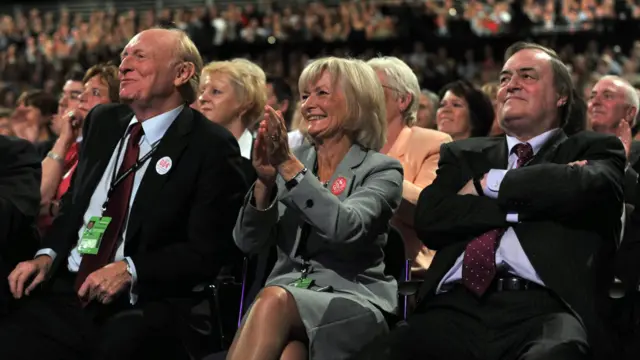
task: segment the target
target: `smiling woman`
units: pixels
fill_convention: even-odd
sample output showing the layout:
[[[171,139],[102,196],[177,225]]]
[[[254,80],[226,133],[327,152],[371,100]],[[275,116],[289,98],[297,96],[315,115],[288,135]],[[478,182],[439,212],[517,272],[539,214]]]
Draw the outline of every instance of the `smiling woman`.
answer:
[[[302,116],[308,123],[308,133],[311,143],[290,151],[283,116],[268,106],[258,131],[253,161],[258,177],[241,210],[234,231],[235,244],[246,253],[257,253],[270,246],[277,246],[278,260],[263,289],[246,316],[227,357],[232,360],[293,359],[340,360],[350,358],[364,345],[388,330],[383,313],[393,313],[397,306],[397,283],[384,270],[384,251],[390,219],[402,200],[402,165],[396,160],[378,152],[386,140],[386,121],[384,92],[373,69],[361,60],[326,58],[314,61],[305,68],[299,80]]]
[[[447,133],[455,140],[459,140],[471,137],[478,137],[487,136],[491,127],[494,117],[494,109],[491,101],[485,93],[475,87],[467,81],[455,81],[444,86],[439,93],[441,99],[440,106],[437,111],[436,121],[438,130]]]
[[[378,151],[384,144],[386,140],[386,113],[384,93],[374,73],[375,88],[365,88],[370,80],[367,75],[372,74],[359,72],[357,67],[336,58],[327,58],[320,61],[314,61],[305,68],[300,77],[298,86],[301,91],[301,109],[303,117],[309,122],[308,133],[311,138],[319,142],[332,135],[339,128],[354,142],[371,149]]]

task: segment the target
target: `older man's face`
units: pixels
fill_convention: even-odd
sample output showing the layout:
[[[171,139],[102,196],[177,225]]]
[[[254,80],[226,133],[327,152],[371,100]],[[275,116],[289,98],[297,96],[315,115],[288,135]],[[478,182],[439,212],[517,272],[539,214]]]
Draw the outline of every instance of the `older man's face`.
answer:
[[[624,85],[620,80],[609,78],[604,78],[597,82],[591,91],[588,103],[587,114],[590,125],[596,131],[607,132],[617,128],[621,121],[627,121],[631,124],[634,120],[628,112],[630,107],[627,101]]]
[[[554,76],[551,63],[551,57],[543,51],[535,49],[526,49],[517,52],[507,60],[501,72],[499,88],[497,94],[497,101],[501,126],[509,133],[519,136],[531,137],[536,136],[559,125],[557,116],[558,108],[567,100],[559,97],[554,85]]]
[[[177,73],[175,59],[176,37],[171,35],[165,30],[155,29],[141,32],[131,39],[121,54],[120,77],[120,98],[123,102],[130,103],[134,102],[147,103],[154,99],[165,98],[176,91],[175,81]]]

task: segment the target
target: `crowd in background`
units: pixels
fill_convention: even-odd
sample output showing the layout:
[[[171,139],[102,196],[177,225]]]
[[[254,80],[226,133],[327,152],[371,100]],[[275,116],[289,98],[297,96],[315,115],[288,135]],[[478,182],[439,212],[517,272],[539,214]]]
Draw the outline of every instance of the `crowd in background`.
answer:
[[[379,106],[384,98],[386,113],[375,114],[380,123],[386,123],[386,138],[370,148],[391,156],[404,157],[404,150],[438,155],[420,162],[413,179],[406,170],[403,176],[403,196],[414,191],[416,203],[421,190],[435,178],[441,143],[504,134],[498,123],[498,96],[500,72],[505,67],[500,36],[534,35],[548,32],[591,34],[606,33],[612,22],[640,22],[640,0],[590,0],[574,1],[542,0],[442,1],[358,1],[329,3],[314,1],[304,5],[275,3],[223,4],[141,10],[109,6],[86,13],[61,8],[57,11],[34,9],[0,16],[0,134],[21,137],[37,145],[43,168],[38,228],[44,236],[59,213],[78,162],[80,147],[103,146],[83,134],[82,122],[97,104],[129,103],[107,109],[135,109],[121,91],[137,79],[122,79],[128,72],[146,70],[136,62],[147,54],[132,50],[131,39],[140,32],[155,27],[173,27],[183,30],[180,36],[192,39],[207,65],[175,96],[209,120],[223,124],[235,137],[248,168],[246,179],[252,179],[255,137],[267,139],[265,122],[256,132],[255,120],[261,117],[266,104],[285,114],[276,113],[279,132],[267,138],[295,148],[312,136],[308,129],[331,115],[304,113],[304,101],[298,101],[298,81],[304,68],[317,59],[328,55],[366,59],[375,72],[370,80],[381,85],[384,97],[371,102]],[[605,75],[616,75],[629,81],[624,91],[640,89],[640,41],[620,43],[589,35],[569,44],[548,36],[537,42],[554,49],[570,71],[575,88],[558,107],[564,132],[570,136],[587,128],[587,100],[591,115],[597,117],[601,104],[612,99],[602,83],[614,81]],[[430,266],[435,252],[424,246],[413,232],[413,217],[403,230],[399,215],[392,224],[400,230],[412,276],[420,278]],[[614,110],[638,108],[637,97],[629,96],[609,107]],[[174,56],[165,51],[155,71],[165,73]],[[629,144],[637,132],[637,112],[628,116]],[[524,90],[537,98],[551,94],[537,83]],[[528,85],[520,70],[513,70],[513,87]],[[151,44],[168,45],[158,39],[164,30],[145,31],[152,34]],[[402,77],[413,79],[415,73],[420,84],[410,88]],[[400,68],[405,73],[393,77],[385,68]],[[333,183],[318,176],[320,190]],[[290,310],[266,312],[274,314],[291,314]],[[342,192],[339,188],[329,187],[335,196]],[[467,185],[479,191],[471,179]],[[543,109],[524,109],[529,114]],[[293,178],[306,174],[306,167]],[[424,134],[439,136],[430,140]],[[423,151],[430,144],[435,150]],[[377,57],[390,55],[400,59]],[[115,111],[103,119],[110,120]],[[424,163],[432,167],[423,171]]]
[[[417,74],[422,87],[436,91],[447,83],[456,79],[467,79],[478,85],[494,80],[501,66],[500,51],[488,45],[481,51],[468,50],[461,55],[452,53],[447,47],[435,47],[423,38],[428,35],[447,36],[451,35],[468,36],[520,31],[523,27],[529,31],[559,31],[596,30],[601,19],[640,18],[639,1],[629,0],[621,4],[612,0],[554,1],[523,1],[521,9],[508,1],[446,1],[409,3],[394,1],[384,3],[357,1],[326,5],[322,2],[312,2],[304,6],[270,3],[214,5],[197,7],[140,11],[110,8],[95,10],[89,14],[73,13],[63,7],[56,12],[32,9],[25,13],[3,15],[0,21],[0,106],[11,108],[21,92],[29,88],[39,88],[56,96],[67,74],[73,71],[83,72],[94,64],[109,61],[117,62],[120,50],[135,33],[154,26],[175,26],[186,31],[209,61],[226,56],[215,49],[219,46],[238,43],[273,44],[302,42],[313,43],[345,42],[340,46],[312,55],[302,50],[285,53],[276,46],[251,54],[236,53],[233,57],[245,57],[255,62],[270,75],[284,77],[295,91],[298,74],[313,55],[354,56],[370,58],[378,52],[373,46],[356,52],[350,45],[370,41],[396,38],[404,42],[416,40],[413,46],[393,49],[391,54],[405,60]],[[623,54],[618,47],[592,42],[584,53],[577,54],[570,45],[557,49],[565,61],[571,65],[577,82],[582,87],[589,85],[594,74],[612,73],[622,75],[635,83],[639,65],[640,47],[634,47],[630,53]]]

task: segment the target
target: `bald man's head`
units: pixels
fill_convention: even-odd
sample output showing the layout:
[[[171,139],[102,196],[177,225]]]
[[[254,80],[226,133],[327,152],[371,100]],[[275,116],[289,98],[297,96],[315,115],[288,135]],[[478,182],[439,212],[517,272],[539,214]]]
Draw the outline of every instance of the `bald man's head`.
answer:
[[[616,76],[604,76],[596,83],[592,89],[588,105],[588,117],[590,124],[595,131],[609,133],[614,133],[620,122],[625,120],[632,127],[635,125],[640,101],[636,90],[625,80]]]
[[[134,109],[138,107],[158,107],[154,103],[165,103],[170,106],[192,103],[196,99],[199,77],[202,67],[202,60],[196,47],[184,32],[174,29],[160,29],[156,28],[143,31],[132,38],[123,50],[120,71],[121,84],[120,89],[120,97],[122,101],[130,103]]]

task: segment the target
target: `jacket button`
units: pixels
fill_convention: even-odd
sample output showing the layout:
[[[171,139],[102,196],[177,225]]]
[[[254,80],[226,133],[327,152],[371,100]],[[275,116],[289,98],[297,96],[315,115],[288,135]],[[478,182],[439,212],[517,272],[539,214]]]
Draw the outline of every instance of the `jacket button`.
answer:
[[[314,205],[314,203],[312,199],[308,199],[306,202],[306,207],[308,208],[312,208]]]

